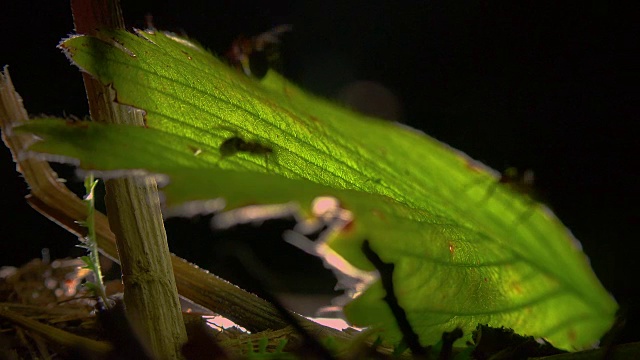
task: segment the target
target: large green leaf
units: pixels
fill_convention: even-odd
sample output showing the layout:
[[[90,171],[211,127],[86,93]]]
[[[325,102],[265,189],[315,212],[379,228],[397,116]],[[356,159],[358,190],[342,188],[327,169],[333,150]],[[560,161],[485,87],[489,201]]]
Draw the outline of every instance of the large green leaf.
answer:
[[[138,31],[134,34],[123,32],[101,32],[95,37],[74,37],[60,44],[74,63],[117,91],[117,101],[146,111],[146,128],[48,120],[36,121],[22,128],[43,138],[31,150],[80,159],[81,168],[100,171],[134,169],[167,175],[170,182],[164,189],[169,206],[188,201],[225,197],[229,209],[244,205],[297,202],[305,215],[311,216],[311,202],[318,196],[332,196],[340,200],[342,214],[350,216],[345,226],[328,235],[316,248],[329,262],[342,261],[364,272],[375,270],[361,250],[365,238],[384,262],[394,264],[393,283],[399,303],[423,345],[436,343],[443,332],[461,326],[467,337],[478,323],[509,327],[521,334],[545,338],[557,347],[573,350],[591,346],[611,326],[617,305],[595,277],[575,238],[546,207],[498,183],[496,174],[463,154],[419,132],[397,124],[362,116],[302,91],[272,71],[261,81],[243,76],[191,42],[162,34]],[[344,308],[347,318],[357,326],[381,326],[387,340],[397,342],[401,337],[378,280]],[[230,141],[246,146],[228,148]]]

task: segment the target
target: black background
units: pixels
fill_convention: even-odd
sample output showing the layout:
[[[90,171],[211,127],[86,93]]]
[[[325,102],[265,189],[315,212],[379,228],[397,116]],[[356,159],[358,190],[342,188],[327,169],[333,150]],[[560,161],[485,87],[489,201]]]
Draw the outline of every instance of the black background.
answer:
[[[620,341],[638,340],[638,279],[637,227],[640,223],[637,190],[638,171],[637,120],[637,82],[631,78],[632,65],[637,69],[637,32],[633,32],[630,9],[613,8],[604,1],[479,1],[471,3],[354,1],[344,5],[326,1],[282,2],[220,1],[205,5],[184,1],[140,1],[122,4],[128,26],[144,27],[144,14],[152,13],[156,28],[185,33],[221,55],[238,34],[255,35],[279,24],[292,24],[295,30],[284,36],[281,48],[282,72],[294,82],[321,95],[334,99],[345,85],[357,80],[377,81],[396,95],[403,107],[401,120],[500,170],[510,166],[535,170],[537,190],[582,243],[599,278],[628,312],[629,323]],[[4,3],[0,18],[0,64],[9,64],[12,78],[30,114],[71,115],[83,116],[87,113],[83,84],[78,72],[55,47],[59,40],[74,31],[68,3],[59,1],[14,2]],[[15,171],[8,150],[0,150],[2,193],[0,265],[19,265],[39,255],[41,247],[51,248],[52,258],[76,255],[74,238],[30,209],[22,199],[28,190]],[[216,256],[206,224],[193,220],[168,222],[171,249],[232,279],[233,275]],[[327,279],[311,274],[309,259],[293,262],[299,251],[274,245],[279,241],[263,240],[254,245],[272,257],[273,272],[300,278],[299,284],[327,283]],[[216,238],[254,237],[261,233],[242,228],[234,233],[216,233]],[[295,289],[309,291],[309,286],[291,286]],[[267,231],[272,232],[283,224],[275,223]]]

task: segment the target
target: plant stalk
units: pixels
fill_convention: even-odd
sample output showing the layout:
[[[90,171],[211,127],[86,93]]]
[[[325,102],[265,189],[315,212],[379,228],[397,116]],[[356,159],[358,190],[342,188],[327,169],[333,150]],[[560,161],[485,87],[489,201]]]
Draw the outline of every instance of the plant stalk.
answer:
[[[128,317],[155,358],[170,359],[181,359],[180,348],[187,340],[164,227],[156,181],[148,177],[128,177],[106,181],[106,203],[110,227],[116,236],[124,286],[124,300]],[[141,112],[115,103],[115,92],[85,73],[83,77],[88,98],[90,113],[94,121],[109,123],[143,126],[144,120]],[[97,29],[110,29],[125,28],[117,0],[73,0],[71,4],[76,31],[81,34],[91,35]]]
[[[95,224],[95,190],[98,180],[95,180],[92,173],[85,178],[85,188],[86,194],[84,200],[87,205],[87,218],[83,225],[87,228],[87,235],[81,245],[77,245],[84,248],[88,251],[88,255],[81,258],[85,263],[87,268],[93,272],[95,282],[91,283],[86,283],[85,286],[88,286],[102,302],[105,308],[109,308],[110,306],[107,296],[102,274],[98,245],[96,237]]]

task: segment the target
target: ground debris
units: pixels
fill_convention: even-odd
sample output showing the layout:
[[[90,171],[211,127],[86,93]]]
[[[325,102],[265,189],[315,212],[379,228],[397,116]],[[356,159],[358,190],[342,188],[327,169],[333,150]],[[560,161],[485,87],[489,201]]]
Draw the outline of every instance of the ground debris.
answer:
[[[80,344],[77,346],[96,345],[103,350],[107,347],[97,341],[101,338],[94,314],[95,300],[81,284],[91,275],[84,267],[80,259],[63,259],[50,262],[39,259],[35,259],[20,267],[0,267],[0,358],[20,359],[37,358],[55,359],[63,357],[69,349],[69,344]]]

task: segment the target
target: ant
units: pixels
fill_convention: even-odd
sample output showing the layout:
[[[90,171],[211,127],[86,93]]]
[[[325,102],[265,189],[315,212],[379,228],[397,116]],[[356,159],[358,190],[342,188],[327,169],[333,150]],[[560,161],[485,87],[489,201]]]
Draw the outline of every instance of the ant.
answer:
[[[287,24],[277,26],[266,32],[250,38],[244,36],[240,36],[235,39],[225,56],[233,66],[241,70],[248,76],[253,76],[259,79],[265,76],[269,67],[269,63],[278,57],[277,52],[273,52],[273,45],[280,43],[280,36],[284,33],[292,30],[292,26]]]
[[[244,152],[254,154],[263,154],[267,155],[273,153],[273,149],[267,146],[260,144],[256,142],[249,142],[237,136],[234,136],[224,141],[221,145],[219,149],[222,156],[223,157],[231,156],[236,154],[239,152]]]
[[[500,174],[500,178],[489,186],[484,196],[480,202],[484,203],[489,200],[498,187],[502,185],[517,193],[524,195],[529,203],[528,208],[524,213],[519,216],[517,222],[519,223],[531,216],[535,208],[535,204],[538,197],[534,188],[534,172],[530,169],[520,172],[516,167],[510,167]]]
[[[534,191],[533,187],[535,178],[534,173],[531,169],[528,169],[523,172],[519,172],[517,168],[513,167],[508,167],[501,175],[497,183],[498,184],[503,184],[509,187],[515,191],[532,197],[534,196]],[[491,195],[495,190],[496,186],[492,186],[487,193],[487,197]]]
[[[268,167],[268,156],[274,152],[272,148],[262,144],[255,142],[247,141],[237,136],[232,137],[227,139],[221,144],[219,148],[221,156],[221,159],[231,156],[241,152],[258,155],[263,154],[265,155],[265,162]]]

